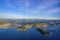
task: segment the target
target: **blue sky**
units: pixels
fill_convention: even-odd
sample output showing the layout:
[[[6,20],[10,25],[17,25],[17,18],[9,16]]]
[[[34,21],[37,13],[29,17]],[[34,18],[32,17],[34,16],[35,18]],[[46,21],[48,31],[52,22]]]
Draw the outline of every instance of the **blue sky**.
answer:
[[[9,18],[16,19],[23,18],[27,18],[40,19],[59,19],[59,13],[60,15],[59,10],[60,8],[59,3],[60,5],[59,0],[0,0],[0,18]]]

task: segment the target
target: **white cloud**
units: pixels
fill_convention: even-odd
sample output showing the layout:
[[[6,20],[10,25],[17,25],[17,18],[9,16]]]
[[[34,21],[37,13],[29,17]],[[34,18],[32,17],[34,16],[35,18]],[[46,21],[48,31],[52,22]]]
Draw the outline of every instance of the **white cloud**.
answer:
[[[23,17],[21,16],[16,14],[10,13],[2,13],[1,12],[0,17],[7,18],[12,18],[12,19],[16,18],[17,19]]]
[[[22,18],[29,19],[58,19],[60,18],[55,18],[47,16],[46,17],[38,16],[39,17],[35,16],[37,17],[31,16],[25,16],[17,14],[11,13],[1,13],[0,16],[0,18],[6,18],[10,19],[8,18],[13,19],[24,19]]]
[[[23,11],[26,11],[26,13],[28,13],[28,14],[31,13],[31,14],[34,14],[33,16],[23,16],[23,15],[21,15],[21,12],[20,15],[18,13],[14,14],[14,13],[1,13],[1,15],[0,15],[0,19],[1,17],[4,17],[4,18],[16,18],[19,19],[19,18],[41,18],[41,19],[59,19],[59,18],[53,18],[53,17],[51,17],[52,14],[57,13],[58,14],[57,12],[59,12],[59,8],[46,9],[46,8],[50,8],[52,6],[56,4],[59,2],[57,0],[42,0],[42,2],[40,3],[40,5],[37,6],[37,7],[35,7],[35,9],[32,8],[32,9],[27,8],[32,4],[29,2],[29,0],[26,0],[26,2],[25,2],[25,6],[21,8],[17,8]],[[9,3],[10,0],[7,1],[7,5],[8,5],[8,7],[14,8],[15,6],[13,4]],[[40,16],[36,17],[34,16],[36,14],[36,15],[40,15]],[[41,16],[40,14],[44,14]],[[45,8],[46,10],[44,10]],[[48,18],[46,18],[47,16]],[[27,6],[25,7],[25,6]],[[36,5],[35,5],[36,6]],[[33,17],[34,16],[34,17]]]
[[[2,18],[6,18],[10,19],[8,18],[13,19],[20,19],[27,18],[30,19],[28,18],[33,18],[35,17],[28,16],[24,16],[20,14],[10,13],[0,13],[0,19]]]
[[[41,0],[43,1],[39,4],[41,5],[37,5],[39,6],[35,9],[45,9],[50,7],[53,6],[53,5],[58,3],[58,0]]]
[[[6,0],[6,5],[10,8],[14,8],[14,7],[10,1],[12,0]]]
[[[44,11],[46,15],[50,16],[48,15],[52,16],[51,15],[56,13],[56,14],[60,15],[59,14],[60,9],[59,11],[60,8],[52,8],[54,9],[49,9],[45,11]]]
[[[26,7],[30,6],[29,5],[29,1],[27,0],[26,1]]]

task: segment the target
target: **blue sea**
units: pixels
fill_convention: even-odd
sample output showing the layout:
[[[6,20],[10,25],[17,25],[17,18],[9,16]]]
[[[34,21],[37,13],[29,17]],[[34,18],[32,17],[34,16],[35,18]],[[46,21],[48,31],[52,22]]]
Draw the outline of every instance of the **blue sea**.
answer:
[[[0,40],[60,40],[60,27],[58,26],[54,27],[48,27],[45,29],[50,30],[58,30],[51,33],[53,34],[49,36],[45,36],[43,35],[39,32],[33,28],[29,29],[28,30],[24,32],[20,31],[16,31],[18,30],[12,28],[8,28],[0,29]]]

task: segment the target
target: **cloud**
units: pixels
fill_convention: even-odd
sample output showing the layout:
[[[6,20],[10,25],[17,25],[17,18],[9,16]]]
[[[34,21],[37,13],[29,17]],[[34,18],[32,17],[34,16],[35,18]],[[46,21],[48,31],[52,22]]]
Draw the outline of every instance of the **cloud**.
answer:
[[[26,7],[30,6],[29,5],[29,1],[27,0],[26,1]]]
[[[36,14],[35,13],[38,15],[42,14],[45,15],[50,16],[54,14],[54,13],[58,14],[59,10],[59,7],[52,6],[58,4],[59,3],[58,0],[41,0],[43,1],[39,4],[41,5],[39,5],[34,9],[30,9],[32,10],[27,9],[30,11],[30,13],[34,14],[32,13]],[[56,8],[51,8],[54,7]]]
[[[0,13],[0,19],[3,18],[14,19],[22,19],[29,18],[27,19],[31,18],[35,18],[30,16],[25,16],[20,14],[10,13]]]
[[[41,3],[38,4],[35,0],[33,0],[33,3],[31,2],[32,0],[31,1],[29,0],[22,0],[24,1],[18,0],[13,1],[15,0],[7,0],[6,3],[7,1],[7,6],[11,8],[15,8],[14,11],[16,9],[20,11],[24,11],[24,13],[19,12],[21,13],[1,13],[0,17],[11,18],[18,18],[16,19],[21,18],[39,18],[43,19],[41,18],[47,19],[58,19],[59,17],[59,7],[55,7],[54,5],[57,5],[59,3],[58,0],[42,0],[41,1],[41,2],[40,1],[41,0],[39,0],[36,0],[38,1]],[[36,5],[34,5],[32,6],[32,4],[34,4]],[[13,2],[10,2],[11,1]],[[34,9],[33,7],[34,6]],[[31,8],[30,9],[30,7],[31,7]],[[22,14],[24,15],[21,15]],[[28,15],[28,16],[27,17],[27,15]],[[54,15],[55,15],[55,16],[54,17]],[[49,18],[47,18],[47,17],[48,17]],[[35,3],[35,2],[36,2],[36,3]]]
[[[18,19],[22,17],[21,16],[17,14],[9,13],[0,13],[0,19],[1,17],[5,18],[9,18],[16,19],[14,18]]]
[[[43,1],[39,4],[41,5],[37,5],[39,6],[35,9],[45,9],[50,7],[60,2],[57,1],[59,0],[41,0]]]
[[[27,1],[25,0],[6,0],[6,3],[8,7],[13,8],[17,8],[15,9],[21,8],[27,6],[28,6],[28,0]]]
[[[14,19],[58,19],[60,18],[56,18],[50,17],[45,15],[44,17],[42,16],[30,16],[32,15],[28,16],[24,16],[19,14],[11,13],[0,13],[0,19],[3,18]]]
[[[10,0],[6,0],[6,5],[9,7],[13,7],[11,3],[10,4]]]

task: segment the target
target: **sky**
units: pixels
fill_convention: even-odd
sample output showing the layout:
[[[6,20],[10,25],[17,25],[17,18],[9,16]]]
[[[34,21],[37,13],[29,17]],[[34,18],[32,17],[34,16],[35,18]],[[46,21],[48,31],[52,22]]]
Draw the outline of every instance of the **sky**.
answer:
[[[0,0],[0,18],[5,18],[18,19],[25,19],[23,18],[30,19],[59,19],[60,15],[59,17],[60,13],[59,11],[60,7],[60,3],[59,2],[60,0]]]

